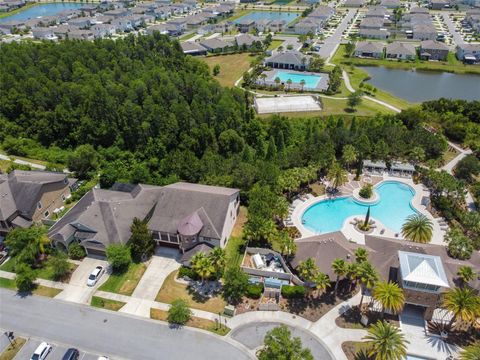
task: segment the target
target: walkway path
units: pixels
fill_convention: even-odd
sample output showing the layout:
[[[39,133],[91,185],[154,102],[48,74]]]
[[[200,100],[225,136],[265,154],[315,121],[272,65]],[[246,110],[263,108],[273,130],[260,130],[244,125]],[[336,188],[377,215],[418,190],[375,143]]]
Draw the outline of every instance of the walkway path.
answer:
[[[472,154],[472,152],[470,149],[466,149],[466,150],[453,143],[449,142],[448,141],[448,145],[455,149],[455,150],[459,152],[459,154],[449,162],[442,167],[441,169],[446,171],[450,174],[453,174],[453,170],[458,163],[459,162],[466,156],[470,154]]]
[[[39,278],[35,280],[35,283],[42,286],[59,289],[65,289],[68,284],[65,283],[52,281],[44,279]],[[0,277],[12,280],[14,280],[16,276],[16,274],[11,272],[0,270]]]

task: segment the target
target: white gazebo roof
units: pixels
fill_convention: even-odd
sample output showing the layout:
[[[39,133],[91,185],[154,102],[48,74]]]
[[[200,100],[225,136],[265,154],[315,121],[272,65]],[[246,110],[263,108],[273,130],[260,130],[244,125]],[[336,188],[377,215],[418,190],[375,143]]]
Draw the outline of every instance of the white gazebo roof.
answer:
[[[399,251],[399,257],[401,274],[404,281],[408,281],[425,284],[443,287],[449,287],[448,281],[440,257],[429,255],[409,252]]]

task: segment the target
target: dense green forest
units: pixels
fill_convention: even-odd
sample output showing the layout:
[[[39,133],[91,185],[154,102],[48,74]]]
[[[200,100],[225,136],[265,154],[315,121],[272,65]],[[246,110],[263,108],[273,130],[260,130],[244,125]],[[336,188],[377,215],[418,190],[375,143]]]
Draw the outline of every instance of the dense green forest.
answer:
[[[163,183],[180,179],[227,185],[248,189],[257,181],[275,182],[281,169],[305,166],[309,164],[328,165],[335,156],[340,156],[345,145],[353,144],[362,158],[381,158],[417,156],[419,147],[427,160],[440,157],[446,146],[443,136],[431,134],[420,126],[420,122],[407,116],[379,116],[369,119],[345,120],[341,117],[325,119],[309,119],[293,122],[277,117],[265,122],[255,118],[247,96],[240,90],[220,87],[201,60],[183,55],[178,43],[158,34],[153,36],[131,37],[121,40],[100,40],[93,42],[67,41],[57,43],[20,43],[2,44],[0,58],[3,70],[1,74],[0,137],[4,149],[15,155],[42,157],[50,162],[67,163],[85,178],[92,171],[101,171],[103,184],[108,185],[117,180],[140,182]]]
[[[288,209],[286,200],[303,186],[334,169],[341,167],[360,172],[363,159],[392,161],[398,159],[407,160],[419,166],[420,179],[433,190],[432,203],[450,221],[461,230],[457,234],[470,237],[475,248],[480,248],[480,234],[478,214],[465,211],[463,192],[466,187],[479,200],[480,103],[443,99],[427,102],[396,115],[377,115],[369,118],[341,117],[292,119],[276,116],[266,119],[256,118],[249,95],[240,89],[224,88],[212,77],[204,61],[183,54],[177,41],[156,34],[152,36],[129,37],[117,40],[73,41],[33,43],[27,42],[0,45],[0,145],[8,154],[30,157],[68,166],[79,178],[95,180],[98,173],[102,187],[109,187],[116,181],[139,183],[165,184],[180,180],[241,188],[243,198],[250,201],[246,238],[255,239],[289,238],[276,230],[273,219],[281,218]],[[448,139],[469,147],[475,152],[460,162],[454,176],[432,170],[443,164]]]

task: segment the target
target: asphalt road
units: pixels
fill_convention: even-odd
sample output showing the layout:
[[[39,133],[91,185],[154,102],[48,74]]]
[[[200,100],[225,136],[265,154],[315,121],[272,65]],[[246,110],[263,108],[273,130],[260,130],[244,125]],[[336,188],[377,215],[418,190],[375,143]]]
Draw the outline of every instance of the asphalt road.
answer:
[[[143,320],[139,318],[96,309],[88,306],[74,304],[48,298],[33,296],[22,298],[10,290],[0,289],[0,323],[2,328],[10,330],[22,335],[31,336],[62,344],[70,344],[88,352],[105,354],[126,359],[164,359],[177,360],[224,359],[235,360],[252,359],[251,355],[240,345],[230,340],[187,328],[173,329],[167,325],[153,320]]]
[[[255,322],[257,323],[252,323],[241,326],[233,330],[230,335],[232,338],[253,350],[259,347],[263,344],[264,338],[267,332],[282,324],[273,322]],[[314,359],[325,360],[334,360],[334,358],[325,345],[316,336],[305,330],[296,327],[288,326],[291,331],[292,336],[300,338],[303,346],[309,348],[311,351]]]
[[[450,33],[453,37],[454,44],[459,45],[464,44],[464,41],[461,35],[457,31],[453,22],[449,17],[449,13],[443,12],[441,14]]]
[[[316,53],[323,58],[326,59],[333,55],[338,46],[341,42],[343,33],[349,25],[349,22],[354,16],[357,10],[353,9],[349,9],[347,13],[337,28],[331,36],[325,39],[324,43],[319,51]]]

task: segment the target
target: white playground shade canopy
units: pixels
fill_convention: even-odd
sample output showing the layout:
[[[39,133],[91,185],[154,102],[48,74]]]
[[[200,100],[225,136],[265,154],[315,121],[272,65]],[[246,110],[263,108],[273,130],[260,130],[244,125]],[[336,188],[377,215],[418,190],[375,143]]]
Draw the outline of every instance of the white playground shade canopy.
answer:
[[[318,111],[321,110],[320,103],[315,100],[312,96],[286,96],[282,97],[255,97],[255,106],[257,113],[262,114],[270,113],[293,112]]]

